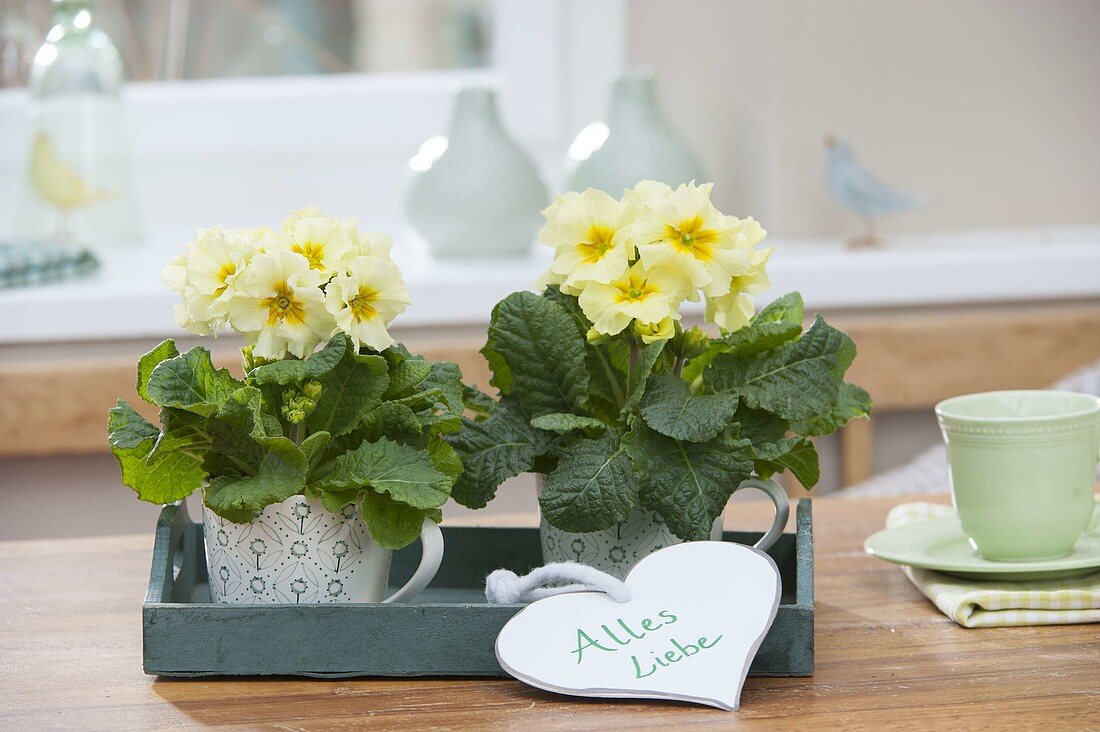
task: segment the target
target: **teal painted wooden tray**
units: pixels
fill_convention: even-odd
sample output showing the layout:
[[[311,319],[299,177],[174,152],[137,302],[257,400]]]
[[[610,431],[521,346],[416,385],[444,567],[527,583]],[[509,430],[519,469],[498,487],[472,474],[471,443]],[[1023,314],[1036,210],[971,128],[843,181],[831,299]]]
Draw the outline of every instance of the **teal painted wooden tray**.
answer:
[[[433,585],[410,604],[222,605],[210,603],[201,523],[193,523],[182,505],[163,508],[157,526],[150,582],[143,608],[144,671],[149,674],[180,677],[217,675],[342,677],[361,676],[504,676],[493,651],[498,630],[523,606],[486,604],[483,593],[484,578],[491,570],[504,566],[522,573],[542,563],[538,529],[443,527],[446,553]],[[782,596],[777,616],[750,669],[750,676],[810,676],[813,671],[813,557],[811,501],[802,498],[797,507],[796,534],[784,534],[770,552],[782,574]],[[395,554],[391,578],[401,584],[419,562],[418,544]],[[725,532],[725,540],[753,543],[760,534]]]

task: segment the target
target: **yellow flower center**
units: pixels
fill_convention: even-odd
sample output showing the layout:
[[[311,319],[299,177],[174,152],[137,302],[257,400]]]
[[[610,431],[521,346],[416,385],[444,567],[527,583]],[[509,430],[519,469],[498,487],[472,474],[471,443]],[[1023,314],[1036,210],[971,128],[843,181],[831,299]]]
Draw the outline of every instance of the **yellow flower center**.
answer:
[[[215,296],[219,296],[223,294],[227,287],[227,279],[231,276],[236,273],[236,266],[232,261],[222,263],[216,276],[221,285],[215,291]]]
[[[267,325],[272,327],[283,320],[295,325],[303,324],[305,317],[305,310],[303,304],[294,297],[293,291],[285,281],[277,284],[275,288],[276,294],[263,300],[262,305],[267,308],[269,313]]]
[[[637,275],[631,274],[626,281],[622,282],[618,285],[619,293],[616,299],[619,303],[626,302],[637,302],[643,300],[651,294],[657,293],[659,290],[649,283],[648,279]]]
[[[616,231],[609,227],[598,224],[591,224],[584,241],[577,243],[578,252],[582,255],[584,263],[591,264],[599,261],[613,245]]]
[[[701,217],[696,216],[681,222],[675,226],[666,225],[665,232],[665,238],[681,250],[689,253],[697,259],[706,262],[713,258],[713,245],[718,239],[717,232],[712,229],[704,228],[704,222]]]
[[[324,244],[310,241],[305,242],[297,242],[292,245],[291,250],[305,257],[308,261],[311,269],[319,270],[323,269],[322,260],[324,256]]]
[[[355,320],[359,322],[370,320],[377,316],[378,312],[373,303],[378,297],[378,293],[370,288],[364,287],[358,291],[357,295],[348,302],[349,307]]]

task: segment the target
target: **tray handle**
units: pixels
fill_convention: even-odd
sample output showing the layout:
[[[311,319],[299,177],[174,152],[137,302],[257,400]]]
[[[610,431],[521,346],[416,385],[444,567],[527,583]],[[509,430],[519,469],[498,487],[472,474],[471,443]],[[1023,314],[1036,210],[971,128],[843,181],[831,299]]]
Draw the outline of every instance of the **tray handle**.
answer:
[[[181,501],[164,506],[158,519],[156,530],[149,587],[145,599],[146,603],[186,602],[190,600],[197,577],[195,557],[197,536],[195,524],[191,520],[185,503]]]

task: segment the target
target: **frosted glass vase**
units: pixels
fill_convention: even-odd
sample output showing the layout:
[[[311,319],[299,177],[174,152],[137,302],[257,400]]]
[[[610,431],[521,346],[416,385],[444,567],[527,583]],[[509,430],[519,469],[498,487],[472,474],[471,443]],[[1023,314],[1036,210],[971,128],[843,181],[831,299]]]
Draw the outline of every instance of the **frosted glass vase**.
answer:
[[[532,161],[509,136],[500,121],[494,92],[488,89],[466,88],[455,96],[450,126],[446,136],[429,138],[409,163],[413,176],[406,200],[406,217],[435,255],[442,257],[508,255],[522,255],[530,250],[541,222],[540,211],[548,202],[548,192]]]
[[[131,174],[125,111],[119,93],[123,76],[121,60],[109,37],[97,27],[92,0],[54,0],[54,26],[34,58],[29,84],[31,97],[28,113],[30,135],[18,208],[16,234],[21,239],[38,242],[90,244],[98,248],[138,243],[143,233]]]
[[[567,159],[566,190],[582,191],[590,187],[603,190],[614,196],[620,195],[623,189],[632,187],[642,180],[653,179],[673,186],[693,180],[704,181],[705,175],[696,155],[668,120],[659,106],[652,72],[636,71],[623,74],[611,83],[606,122],[594,122],[582,129],[570,147]]]

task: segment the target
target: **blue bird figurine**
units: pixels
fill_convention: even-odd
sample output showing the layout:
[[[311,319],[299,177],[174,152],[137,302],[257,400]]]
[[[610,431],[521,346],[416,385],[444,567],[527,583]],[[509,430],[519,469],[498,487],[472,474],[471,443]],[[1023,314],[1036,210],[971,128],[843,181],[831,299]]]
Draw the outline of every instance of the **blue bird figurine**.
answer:
[[[864,218],[865,226],[864,235],[849,241],[849,248],[873,247],[880,243],[876,230],[877,217],[905,210],[923,203],[925,199],[906,193],[897,191],[881,181],[859,163],[850,145],[828,134],[825,138],[827,184],[831,197],[843,206],[856,212]]]

